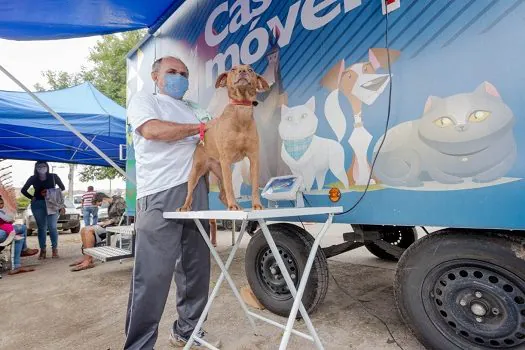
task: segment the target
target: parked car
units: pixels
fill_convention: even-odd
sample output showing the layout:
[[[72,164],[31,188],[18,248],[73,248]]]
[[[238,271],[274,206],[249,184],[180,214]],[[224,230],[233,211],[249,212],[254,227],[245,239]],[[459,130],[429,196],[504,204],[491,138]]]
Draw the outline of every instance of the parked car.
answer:
[[[70,199],[65,199],[64,203],[66,207],[65,209],[66,211],[64,215],[60,215],[58,219],[57,225],[58,231],[67,230],[71,230],[72,233],[77,233],[80,231],[80,227],[81,211],[74,206],[76,205],[69,200]],[[23,221],[27,228],[27,234],[32,235],[37,229],[36,221],[34,217],[30,206],[29,205],[23,214]]]

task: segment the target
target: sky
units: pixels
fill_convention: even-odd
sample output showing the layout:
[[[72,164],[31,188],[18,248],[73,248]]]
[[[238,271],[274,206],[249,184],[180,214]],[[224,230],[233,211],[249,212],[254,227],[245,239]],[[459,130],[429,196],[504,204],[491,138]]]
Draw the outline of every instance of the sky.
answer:
[[[99,36],[85,38],[47,41],[10,41],[0,39],[0,64],[25,85],[32,90],[35,83],[40,83],[45,86],[41,72],[47,70],[61,70],[71,73],[79,71],[82,65],[91,67],[87,59],[89,53],[89,48],[94,46]],[[12,171],[13,187],[22,187],[28,177],[32,175],[35,162],[5,160],[7,161],[0,162],[0,177],[7,172]],[[4,74],[0,72],[0,90],[23,91]],[[69,167],[64,164],[62,169],[59,163],[53,163],[55,172],[59,175],[67,187]],[[109,181],[97,181],[92,184],[99,190],[109,189]],[[84,189],[89,184],[80,182],[77,175],[73,189]],[[121,180],[116,180],[111,183],[113,188],[125,189],[125,183]],[[1,170],[3,168],[12,165],[9,169]]]

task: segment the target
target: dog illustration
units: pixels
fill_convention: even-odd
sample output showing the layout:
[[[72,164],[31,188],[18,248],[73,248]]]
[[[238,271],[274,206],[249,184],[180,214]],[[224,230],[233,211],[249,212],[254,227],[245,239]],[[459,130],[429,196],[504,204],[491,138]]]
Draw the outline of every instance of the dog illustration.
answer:
[[[259,194],[259,140],[256,123],[253,116],[256,97],[257,92],[265,91],[269,89],[267,82],[260,76],[256,74],[250,66],[246,65],[234,66],[229,72],[220,74],[216,82],[216,88],[226,87],[230,101],[215,124],[205,134],[204,143],[197,146],[193,159],[193,163],[188,182],[188,192],[186,200],[180,211],[186,211],[191,210],[193,191],[200,177],[205,175],[211,171],[219,180],[219,186],[220,190],[219,199],[226,205],[229,210],[241,210],[235,199],[232,183],[232,165],[246,157],[250,160],[250,174],[252,189],[252,209],[262,209]]]
[[[327,171],[330,170],[343,184],[347,189],[348,185],[348,179],[344,167],[344,149],[339,143],[333,140],[316,136],[315,134],[317,129],[318,119],[315,113],[315,98],[311,97],[306,104],[294,107],[282,106],[281,121],[279,127],[279,134],[283,142],[281,154],[283,160],[290,168],[293,174],[303,176],[306,191],[310,191],[316,179],[318,191],[323,189]]]
[[[366,185],[370,176],[370,167],[367,157],[368,149],[373,136],[365,129],[362,116],[363,103],[370,106],[384,92],[390,81],[390,74],[379,74],[375,72],[380,68],[388,68],[390,55],[390,63],[396,61],[401,52],[382,48],[371,48],[369,52],[368,61],[355,63],[345,69],[345,61],[341,59],[323,78],[320,84],[330,91],[325,104],[325,115],[330,125],[335,132],[339,142],[344,137],[347,127],[346,118],[337,100],[340,91],[346,96],[352,107],[354,120],[354,128],[348,141],[354,152],[351,165],[347,173],[350,185]],[[377,183],[372,178],[371,183]]]

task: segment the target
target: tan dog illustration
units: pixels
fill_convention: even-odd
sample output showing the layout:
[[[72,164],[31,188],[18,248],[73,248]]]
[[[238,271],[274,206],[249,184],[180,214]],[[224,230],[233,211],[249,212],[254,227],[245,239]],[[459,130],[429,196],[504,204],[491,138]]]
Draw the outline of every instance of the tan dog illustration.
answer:
[[[352,107],[354,115],[354,132],[348,141],[355,152],[351,166],[347,173],[350,185],[365,185],[370,174],[370,166],[367,159],[367,151],[372,137],[363,126],[362,111],[363,103],[370,105],[384,92],[390,80],[389,74],[379,74],[375,72],[380,68],[388,69],[389,57],[392,64],[400,55],[400,51],[383,48],[370,48],[368,61],[354,63],[345,69],[345,61],[341,60],[323,77],[321,84],[331,92],[325,105],[325,115],[340,142],[346,131],[346,119],[337,101],[337,97],[339,90],[346,96]],[[372,180],[372,184],[377,181]]]
[[[260,202],[258,181],[259,173],[259,140],[256,123],[253,114],[257,92],[262,92],[268,90],[269,86],[265,79],[255,73],[249,65],[240,65],[232,68],[229,72],[223,73],[217,78],[215,88],[226,87],[230,101],[217,121],[215,125],[206,132],[203,144],[198,145],[194,154],[193,165],[188,182],[188,195],[181,211],[191,210],[193,191],[199,178],[205,175],[210,171],[219,178],[219,186],[220,190],[219,199],[226,205],[229,210],[241,210],[234,197],[232,182],[232,165],[246,157],[250,160],[250,174],[252,190],[252,208],[256,210],[263,209]]]

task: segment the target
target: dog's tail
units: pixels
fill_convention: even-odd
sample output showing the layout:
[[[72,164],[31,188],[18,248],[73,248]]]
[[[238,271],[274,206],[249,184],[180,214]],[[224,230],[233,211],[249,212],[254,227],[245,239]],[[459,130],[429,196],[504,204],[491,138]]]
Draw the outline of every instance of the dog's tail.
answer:
[[[340,143],[346,132],[346,119],[339,102],[339,89],[335,89],[330,93],[326,99],[324,107],[325,116],[330,126],[336,135],[338,141]]]

